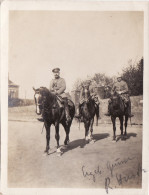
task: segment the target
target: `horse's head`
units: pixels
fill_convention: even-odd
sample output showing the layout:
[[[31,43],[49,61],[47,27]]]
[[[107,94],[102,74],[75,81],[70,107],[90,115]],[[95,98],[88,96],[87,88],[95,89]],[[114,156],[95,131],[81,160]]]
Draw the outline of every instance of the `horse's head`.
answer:
[[[84,98],[87,102],[89,99],[90,95],[89,86],[85,85],[83,87],[83,92]]]
[[[47,95],[48,95],[49,91],[48,89],[44,87],[39,87],[41,88],[35,89],[33,86],[33,90],[35,91],[34,97],[36,106],[36,112],[39,116],[41,113],[43,108],[43,104],[46,99]]]

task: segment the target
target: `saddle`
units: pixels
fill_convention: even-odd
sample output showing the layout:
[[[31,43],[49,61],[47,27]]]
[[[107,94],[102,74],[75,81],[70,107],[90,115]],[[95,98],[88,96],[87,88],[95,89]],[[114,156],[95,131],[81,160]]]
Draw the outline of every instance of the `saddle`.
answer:
[[[59,107],[64,107],[64,101],[62,97],[58,96],[56,96],[56,97]]]
[[[56,96],[56,97],[59,107],[64,107],[64,101],[62,97],[60,96]],[[73,106],[73,102],[69,99],[66,100],[68,100],[68,104],[69,106]]]

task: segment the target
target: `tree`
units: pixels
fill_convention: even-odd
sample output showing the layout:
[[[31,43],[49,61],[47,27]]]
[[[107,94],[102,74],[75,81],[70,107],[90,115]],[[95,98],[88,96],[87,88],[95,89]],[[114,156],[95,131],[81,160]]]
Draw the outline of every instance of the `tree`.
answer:
[[[127,82],[129,90],[130,90],[130,94],[135,96],[136,95],[142,95],[143,93],[143,58],[136,64],[130,64],[129,67],[128,67],[124,69],[123,70],[122,78]]]
[[[81,79],[77,79],[73,85],[73,90],[80,90],[81,88],[81,86],[83,82]]]

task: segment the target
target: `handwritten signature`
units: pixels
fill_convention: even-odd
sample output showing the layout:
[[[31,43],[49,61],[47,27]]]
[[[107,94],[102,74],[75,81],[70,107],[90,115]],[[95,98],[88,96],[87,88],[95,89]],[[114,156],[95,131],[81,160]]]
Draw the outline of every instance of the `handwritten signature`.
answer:
[[[85,170],[85,166],[83,164],[82,168],[82,172],[84,177],[89,177],[90,180],[90,175],[95,183],[96,179],[96,175],[101,175],[102,173],[102,172],[99,167],[100,166],[96,167],[98,168],[96,169],[92,172],[90,172],[92,171],[88,172]]]
[[[104,178],[104,182],[106,193],[109,193],[109,189],[117,188],[115,187],[117,186],[113,187],[112,184],[112,179],[115,179],[117,183],[118,186],[120,186],[129,181],[141,176],[141,174],[142,170],[145,174],[147,171],[141,168],[141,165],[138,161],[137,170],[132,173],[127,174],[119,173],[119,175],[116,171],[116,167],[117,168],[121,166],[125,166],[128,162],[133,160],[137,158],[135,157],[128,157],[126,158],[121,160],[120,158],[115,159],[112,163],[108,161],[106,164],[106,168],[108,171],[108,175]],[[88,171],[85,165],[83,165],[82,168],[82,173],[84,178],[89,178],[87,179],[94,181],[92,182],[96,182],[96,178],[98,174],[99,175],[103,177],[104,170],[98,165],[96,169],[92,171]]]
[[[127,162],[132,160],[136,158],[137,157],[131,157],[133,158],[128,157],[128,158],[118,161],[120,158],[117,158],[115,161],[117,162],[111,163],[108,161],[107,164],[107,169],[110,170],[111,176],[112,178],[113,176],[113,172],[114,168],[118,167],[119,166],[127,163]]]

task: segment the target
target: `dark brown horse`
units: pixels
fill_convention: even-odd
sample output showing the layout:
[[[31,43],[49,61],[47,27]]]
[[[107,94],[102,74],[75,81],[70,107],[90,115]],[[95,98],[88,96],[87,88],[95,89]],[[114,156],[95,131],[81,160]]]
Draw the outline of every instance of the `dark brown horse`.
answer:
[[[116,118],[118,117],[120,121],[120,125],[121,135],[122,138],[126,138],[127,136],[127,128],[128,116],[128,112],[127,108],[124,103],[124,102],[121,97],[120,95],[116,94],[114,94],[111,99],[113,101],[110,104],[110,110],[111,118],[113,125],[113,140],[116,140]],[[125,119],[125,132],[123,135],[123,127],[124,117]]]
[[[100,117],[99,115],[99,111],[100,107],[99,109],[99,104],[96,104],[95,102],[95,112],[96,122],[96,126],[98,126],[98,121]]]
[[[67,123],[66,117],[65,110],[63,106],[59,106],[56,95],[52,94],[48,89],[44,87],[39,87],[41,88],[35,89],[33,88],[35,92],[34,98],[35,98],[36,109],[36,113],[38,114],[42,114],[43,119],[46,130],[46,147],[45,151],[48,155],[49,154],[50,145],[49,147],[50,138],[50,128],[52,124],[55,126],[55,138],[57,142],[57,151],[60,155],[61,153],[59,142],[60,137],[59,134],[59,124],[61,123],[63,126],[65,130],[66,136],[64,143],[66,145],[68,145],[69,141],[69,138],[70,128],[75,112],[75,107],[72,101],[70,100],[68,100],[69,109],[70,113],[71,120],[68,122]]]
[[[89,142],[93,139],[92,135],[93,131],[93,127],[94,119],[96,112],[95,102],[90,95],[89,91],[87,90],[89,89],[86,89],[84,90],[85,94],[85,98],[84,98],[85,100],[81,106],[81,115],[83,119],[85,130],[85,139],[88,143]]]

